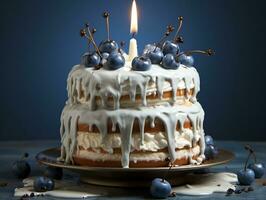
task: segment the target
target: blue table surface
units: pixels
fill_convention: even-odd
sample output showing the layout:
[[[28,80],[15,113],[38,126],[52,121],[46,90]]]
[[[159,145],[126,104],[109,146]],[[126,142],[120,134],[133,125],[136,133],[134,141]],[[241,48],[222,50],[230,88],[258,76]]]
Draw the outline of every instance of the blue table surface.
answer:
[[[41,175],[44,168],[44,166],[40,166],[35,160],[35,155],[42,150],[47,149],[53,147],[57,147],[60,145],[58,141],[0,141],[0,159],[1,163],[0,170],[0,183],[7,183],[7,186],[0,186],[0,200],[20,199],[13,197],[14,192],[14,188],[22,186],[21,180],[16,179],[12,174],[11,170],[11,166],[14,161],[20,158],[23,153],[27,151],[30,155],[29,159],[32,169],[31,176],[36,176]],[[216,141],[217,147],[229,150],[235,153],[235,159],[229,163],[225,165],[218,166],[211,169],[213,171],[220,171],[235,172],[242,167],[243,167],[247,154],[243,147],[247,144],[251,145],[254,149],[256,153],[257,157],[260,162],[266,163],[266,142],[249,142],[227,141]],[[261,182],[264,181],[266,182],[266,175],[261,179],[256,181],[253,185],[254,191],[248,193],[244,192],[240,194],[234,194],[230,196],[225,196],[225,193],[215,193],[211,195],[205,196],[184,196],[178,195],[178,196],[169,198],[169,199],[188,200],[197,198],[198,199],[242,199],[253,200],[261,199],[266,200],[266,186],[262,186]],[[113,197],[92,197],[87,199],[95,199],[99,200],[108,199],[152,199],[148,194],[147,189],[139,190],[141,189],[128,189],[128,195],[119,196]],[[43,199],[41,200],[50,199],[58,199],[60,198],[46,197],[35,197],[29,199]],[[66,171],[65,171],[64,174],[71,173]]]

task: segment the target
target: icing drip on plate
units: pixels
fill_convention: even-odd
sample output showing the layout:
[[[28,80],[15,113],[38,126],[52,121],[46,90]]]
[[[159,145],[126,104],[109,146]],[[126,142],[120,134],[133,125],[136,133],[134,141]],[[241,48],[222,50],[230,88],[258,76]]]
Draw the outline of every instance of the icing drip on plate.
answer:
[[[23,188],[16,188],[14,192],[14,196],[19,197],[25,194],[29,195],[33,192],[35,196],[42,194],[46,196],[58,197],[65,198],[85,198],[89,197],[110,196],[122,197],[127,196],[133,196],[137,194],[135,189],[133,194],[131,190],[127,190],[126,188],[112,187],[105,187],[93,185],[79,183],[79,184],[72,180],[65,180],[61,181],[55,180],[55,190],[41,193],[34,192],[33,187],[33,183],[34,177],[23,179]],[[183,195],[209,195],[215,192],[226,192],[230,188],[234,189],[236,187],[232,184],[237,182],[237,178],[236,174],[230,173],[222,173],[200,174],[192,174],[187,176],[189,177],[185,180],[189,180],[188,184],[174,187],[173,186],[172,191],[178,194]],[[147,190],[145,187],[145,191],[139,190],[139,193],[146,194]]]

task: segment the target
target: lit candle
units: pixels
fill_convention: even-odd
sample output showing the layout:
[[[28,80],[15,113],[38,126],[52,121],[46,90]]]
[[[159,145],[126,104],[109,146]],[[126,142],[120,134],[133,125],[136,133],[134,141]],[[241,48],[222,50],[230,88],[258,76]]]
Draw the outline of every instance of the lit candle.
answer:
[[[132,4],[131,15],[131,20],[130,33],[132,34],[132,38],[130,39],[129,50],[128,61],[130,61],[130,62],[137,56],[138,56],[137,44],[137,40],[134,38],[136,33],[137,33],[138,29],[137,8],[135,0],[133,0]]]

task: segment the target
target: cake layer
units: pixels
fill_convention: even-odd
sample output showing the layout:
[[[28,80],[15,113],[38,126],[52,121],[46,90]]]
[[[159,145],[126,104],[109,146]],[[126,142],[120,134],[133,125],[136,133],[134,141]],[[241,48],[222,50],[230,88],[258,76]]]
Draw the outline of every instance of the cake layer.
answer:
[[[87,132],[78,132],[77,139],[77,143],[78,149],[85,150],[89,150],[96,152],[106,152],[110,153],[117,152],[121,152],[121,143],[122,145],[121,136],[119,133],[115,133],[109,134],[104,137],[99,133]],[[131,143],[131,152],[137,152],[141,151],[150,152],[155,152],[163,150],[167,150],[168,143],[167,140],[166,133],[164,132],[151,133],[145,132],[144,134],[144,138],[141,137],[143,136],[139,133],[132,134]],[[180,149],[194,146],[199,140],[201,135],[199,129],[194,132],[190,129],[184,129],[182,132],[176,131],[174,137],[175,149]]]
[[[80,165],[100,167],[122,167],[121,163],[122,155],[121,153],[109,154],[111,153],[98,153],[91,151],[83,150],[79,150],[81,151],[77,151],[73,157],[75,164]],[[165,167],[169,166],[169,152],[139,152],[137,153],[130,153],[129,160],[129,167]],[[171,162],[175,165],[196,164],[203,162],[203,158],[200,154],[200,147],[201,146],[197,145],[192,148],[188,148],[180,149],[175,151],[176,158]]]
[[[198,93],[200,86],[199,76],[195,68],[182,65],[176,70],[165,69],[158,65],[152,65],[151,69],[147,71],[132,71],[127,65],[117,70],[112,71],[103,69],[96,70],[92,68],[86,68],[82,65],[74,66],[68,77],[67,84],[68,96],[70,104],[74,103],[87,104],[91,110],[100,109],[100,108],[115,109],[121,108],[136,107],[140,105],[156,105],[163,102],[172,102],[188,100],[195,102],[197,93]]]
[[[172,161],[176,160],[176,155],[175,151],[177,143],[176,142],[176,128],[178,123],[179,125],[181,135],[189,118],[190,121],[193,135],[192,136],[192,140],[199,139],[200,152],[200,156],[203,157],[205,145],[204,140],[203,122],[204,118],[204,112],[201,106],[197,101],[196,103],[183,105],[175,104],[174,105],[166,104],[158,106],[145,107],[141,107],[134,109],[129,109],[107,110],[104,109],[93,111],[86,105],[78,104],[67,104],[64,109],[61,116],[61,128],[62,148],[61,159],[65,160],[65,162],[74,162],[73,157],[76,151],[78,144],[78,139],[77,141],[79,124],[86,124],[90,127],[96,126],[102,138],[102,144],[105,141],[108,134],[108,122],[111,121],[113,133],[118,125],[119,129],[119,133],[121,138],[121,164],[124,168],[129,166],[132,140],[133,130],[135,120],[139,121],[139,129],[140,143],[143,144],[145,136],[145,122],[149,120],[152,127],[156,127],[155,122],[155,118],[160,120],[163,128],[169,155]],[[191,157],[189,160],[193,160]]]

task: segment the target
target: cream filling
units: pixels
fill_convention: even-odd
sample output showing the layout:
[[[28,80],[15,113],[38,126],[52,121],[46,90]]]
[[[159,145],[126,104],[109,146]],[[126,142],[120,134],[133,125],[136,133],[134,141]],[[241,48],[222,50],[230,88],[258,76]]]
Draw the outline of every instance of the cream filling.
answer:
[[[77,157],[96,161],[120,161],[121,159],[121,154],[116,154],[100,153],[89,151],[83,150],[81,150],[76,153]],[[151,152],[153,153],[145,152],[142,152],[138,153],[131,153],[129,157],[129,160],[134,162],[141,161],[163,161],[169,156],[168,152]],[[190,149],[185,149],[179,150],[175,152],[176,156],[176,159],[189,158],[193,157],[194,156],[199,155],[200,151],[200,147],[198,145]],[[197,162],[198,165],[198,163],[196,160],[194,164]]]
[[[114,148],[121,148],[121,138],[119,133],[112,133],[108,134],[103,138],[102,134],[91,132],[78,132],[77,139],[77,145],[82,147],[85,149],[92,148],[96,152],[100,152],[99,147],[112,154]],[[155,134],[150,134],[152,133],[145,132],[143,142],[140,134],[132,134],[131,145],[131,152],[136,150],[138,151],[142,150],[143,151],[151,151],[155,152],[161,149],[168,147],[166,135],[164,132],[159,132]],[[185,147],[192,147],[194,141],[194,144],[198,142],[200,138],[199,131],[196,130],[194,134],[191,129],[184,128],[182,132],[176,131],[175,134],[175,148],[181,149]]]

